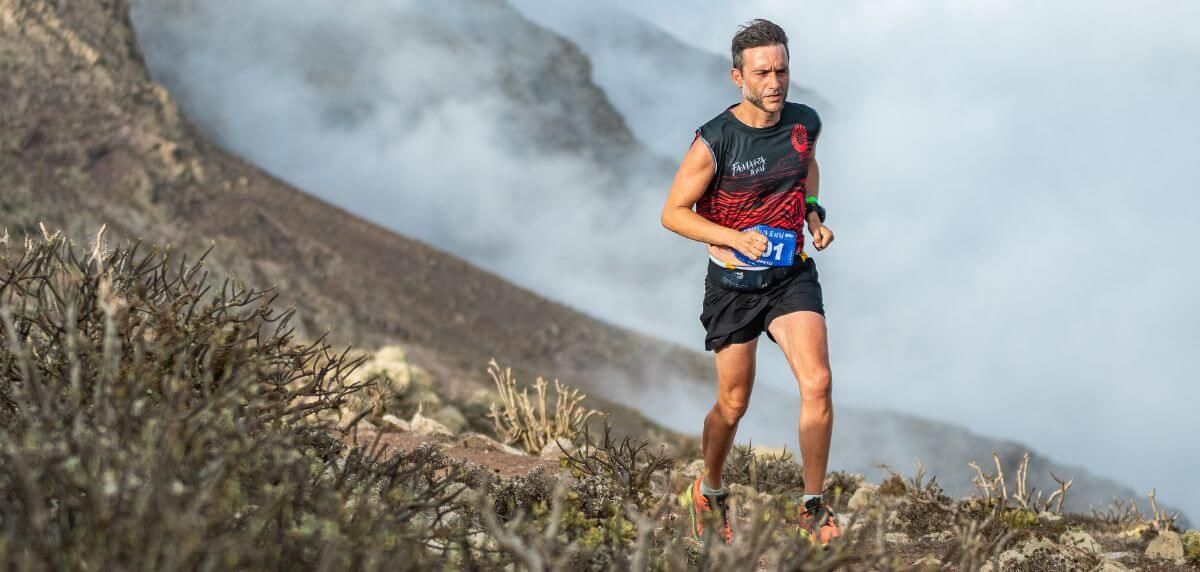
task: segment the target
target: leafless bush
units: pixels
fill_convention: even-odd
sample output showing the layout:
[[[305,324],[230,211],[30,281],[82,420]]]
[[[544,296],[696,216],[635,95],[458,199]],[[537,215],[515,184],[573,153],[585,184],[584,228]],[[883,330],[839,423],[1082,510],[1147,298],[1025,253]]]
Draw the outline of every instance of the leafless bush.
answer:
[[[14,569],[153,569],[377,567],[386,562],[406,562],[415,568],[430,558],[435,530],[452,503],[453,467],[433,448],[383,457],[361,448],[347,451],[321,422],[319,413],[335,410],[364,385],[344,382],[356,363],[322,341],[298,342],[291,333],[292,312],[273,309],[271,292],[251,290],[230,280],[211,282],[200,261],[191,263],[154,250],[139,254],[140,244],[110,249],[102,234],[83,257],[62,237],[45,233],[45,237],[3,247],[0,263],[0,567]]]
[[[519,514],[509,522],[503,524],[495,511],[494,502],[490,494],[480,494],[477,499],[485,529],[498,546],[516,562],[521,564],[526,571],[568,570],[577,549],[574,542],[563,542],[558,538],[564,507],[565,487],[560,483],[552,494],[550,513],[539,533],[530,533],[524,524],[528,513]]]
[[[1027,480],[1028,465],[1030,457],[1029,452],[1025,453],[1016,471],[1013,492],[1009,491],[998,455],[994,450],[992,454],[996,470],[996,475],[988,475],[973,461],[967,464],[977,472],[971,481],[983,495],[986,502],[996,498],[997,511],[1003,511],[1011,506],[1038,514],[1051,511],[1055,514],[1061,514],[1067,492],[1073,483],[1073,479],[1064,481],[1052,473],[1050,474],[1059,487],[1048,498],[1042,499],[1043,492],[1028,488]]]
[[[786,449],[779,452],[760,453],[751,445],[735,445],[729,454],[722,477],[728,482],[750,486],[758,492],[773,494],[803,494],[805,486],[802,466],[796,462],[794,455]]]
[[[947,496],[937,483],[936,476],[925,482],[926,470],[922,463],[917,461],[913,478],[906,481],[886,465],[881,465],[890,472],[893,479],[900,479],[905,485],[906,494],[903,501],[897,508],[897,515],[904,524],[905,531],[914,534],[925,534],[939,530],[944,530],[951,522],[955,513],[953,500]]]
[[[1123,527],[1129,527],[1145,521],[1133,498],[1122,500],[1114,497],[1111,502],[1102,509],[1091,508],[1091,515],[1098,520],[1107,524]]]
[[[584,430],[584,446],[575,451],[564,451],[566,463],[578,480],[575,490],[588,500],[585,512],[594,516],[609,515],[619,512],[624,503],[631,503],[639,509],[646,509],[653,499],[652,480],[656,473],[669,470],[673,464],[673,459],[666,455],[664,447],[654,451],[646,441],[636,442],[627,436],[617,442],[611,436],[611,425],[605,423],[603,433],[599,441],[593,441],[588,428]]]
[[[489,413],[497,433],[506,443],[516,444],[528,452],[536,455],[548,444],[560,438],[574,440],[590,417],[597,413],[579,406],[585,396],[577,390],[565,387],[556,378],[555,383],[556,402],[552,408],[548,407],[546,393],[547,383],[541,376],[534,382],[535,398],[531,401],[527,389],[519,390],[510,368],[501,369],[493,359],[489,364],[489,373],[495,382],[500,398],[500,405],[492,404]]]
[[[1148,524],[1156,530],[1175,530],[1179,513],[1168,513],[1158,507],[1156,497],[1156,489],[1152,489],[1147,495],[1150,508],[1150,518],[1148,519],[1143,515],[1132,498],[1122,500],[1114,497],[1110,503],[1101,509],[1091,508],[1092,517],[1107,524],[1125,528],[1130,528],[1143,524]]]
[[[852,496],[864,482],[864,477],[860,474],[853,474],[842,471],[831,471],[826,476],[823,494],[829,505],[835,509],[844,509]]]
[[[1179,516],[1178,512],[1168,514],[1165,510],[1161,510],[1157,505],[1156,498],[1156,490],[1152,489],[1148,494],[1148,499],[1153,517],[1151,523],[1155,529],[1162,531],[1176,529],[1175,524]]]
[[[941,559],[945,563],[957,561],[960,570],[977,570],[991,557],[993,564],[993,570],[1001,570],[999,555],[1018,532],[1012,529],[1006,529],[998,523],[996,514],[989,514],[981,520],[960,516],[951,528],[955,536],[956,541]]]

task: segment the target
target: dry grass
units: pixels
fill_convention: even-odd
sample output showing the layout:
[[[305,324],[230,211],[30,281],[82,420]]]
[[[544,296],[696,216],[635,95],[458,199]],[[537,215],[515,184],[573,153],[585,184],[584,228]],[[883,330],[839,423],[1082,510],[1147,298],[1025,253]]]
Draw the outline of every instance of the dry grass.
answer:
[[[493,403],[489,413],[497,433],[505,443],[517,445],[529,453],[538,454],[549,444],[561,438],[573,441],[579,435],[588,419],[597,413],[579,406],[586,396],[575,389],[568,388],[555,379],[555,402],[552,408],[547,403],[547,382],[539,376],[533,384],[535,395],[531,400],[527,389],[518,390],[517,381],[509,368],[502,369],[493,359],[489,364],[489,373],[495,383],[500,399],[499,404]]]

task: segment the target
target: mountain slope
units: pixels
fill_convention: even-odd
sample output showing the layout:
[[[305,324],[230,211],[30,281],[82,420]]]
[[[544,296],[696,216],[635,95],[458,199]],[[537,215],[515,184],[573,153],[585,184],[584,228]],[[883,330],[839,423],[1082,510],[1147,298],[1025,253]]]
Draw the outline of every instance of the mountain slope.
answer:
[[[125,0],[96,0],[63,7],[43,0],[2,0],[0,100],[6,102],[0,125],[0,223],[13,233],[36,232],[39,221],[81,240],[93,235],[101,224],[108,224],[115,234],[200,252],[213,240],[212,266],[258,286],[278,285],[283,301],[297,306],[305,335],[331,330],[335,340],[365,345],[399,342],[414,348],[414,354],[449,384],[481,383],[483,366],[491,356],[521,371],[560,377],[588,390],[604,386],[608,377],[646,380],[646,364],[632,358],[651,350],[664,367],[700,379],[710,366],[702,355],[619,329],[511,285],[459,259],[374,225],[295,189],[206,141],[181,115],[168,93],[150,80],[136,46]]]

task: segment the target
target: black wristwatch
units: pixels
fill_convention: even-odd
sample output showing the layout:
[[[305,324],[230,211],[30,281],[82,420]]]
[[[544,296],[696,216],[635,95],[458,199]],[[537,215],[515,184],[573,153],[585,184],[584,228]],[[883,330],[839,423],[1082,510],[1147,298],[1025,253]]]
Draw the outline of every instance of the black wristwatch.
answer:
[[[806,210],[807,208],[806,217],[808,212],[815,212],[818,216],[820,222],[824,223],[826,219],[826,209],[818,203],[814,202],[806,202]]]

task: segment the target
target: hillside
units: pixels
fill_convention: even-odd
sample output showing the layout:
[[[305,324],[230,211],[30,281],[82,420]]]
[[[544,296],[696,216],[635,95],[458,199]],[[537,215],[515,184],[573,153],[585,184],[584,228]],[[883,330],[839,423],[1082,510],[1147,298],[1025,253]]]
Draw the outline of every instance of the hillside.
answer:
[[[452,394],[465,394],[487,383],[482,369],[490,357],[514,366],[525,380],[537,375],[560,378],[588,392],[632,431],[649,426],[643,417],[614,404],[637,405],[628,399],[629,388],[662,387],[663,372],[686,383],[712,379],[711,357],[619,328],[515,286],[456,257],[373,224],[288,185],[209,140],[178,107],[172,94],[151,80],[131,24],[127,0],[85,0],[68,5],[42,0],[0,0],[0,224],[14,235],[37,234],[41,222],[84,243],[105,223],[116,237],[139,238],[195,254],[216,243],[209,260],[215,273],[229,272],[256,286],[278,285],[281,303],[298,307],[300,334],[312,337],[331,330],[335,342],[370,347],[399,343]],[[936,470],[942,485],[957,492],[970,487],[966,458],[982,461],[999,442],[903,416],[842,409],[837,436],[865,458],[891,458],[900,470],[919,457]],[[1118,497],[1142,496],[1111,481],[1089,478],[1083,470],[1069,470],[1079,491],[1094,490],[1068,499],[1080,509]],[[615,150],[632,137],[602,109],[593,123]],[[575,58],[575,79],[586,75],[587,60],[568,42],[547,34],[560,49],[557,57]],[[881,443],[906,442],[912,448],[895,452]],[[759,399],[785,408],[794,398],[767,399]],[[586,97],[602,102],[604,93],[592,86]],[[1010,469],[1019,454],[1003,455]],[[492,1],[490,10],[505,10],[505,4]]]
[[[638,381],[646,378],[647,364],[631,358],[649,350],[661,360],[656,364],[700,379],[710,368],[704,356],[608,325],[505,282],[454,257],[371,224],[289,186],[205,140],[180,113],[169,93],[149,79],[130,24],[128,3],[123,0],[88,1],[65,7],[40,0],[3,0],[3,35],[0,39],[0,100],[6,101],[0,126],[0,186],[4,194],[0,223],[13,234],[36,233],[40,221],[83,242],[105,223],[117,237],[137,238],[197,253],[213,242],[212,266],[256,285],[277,285],[283,301],[300,309],[302,333],[312,337],[330,329],[335,341],[370,346],[400,342],[450,386],[476,385],[482,381],[482,367],[491,356],[529,372],[562,377],[590,389],[604,384],[600,371]]]

